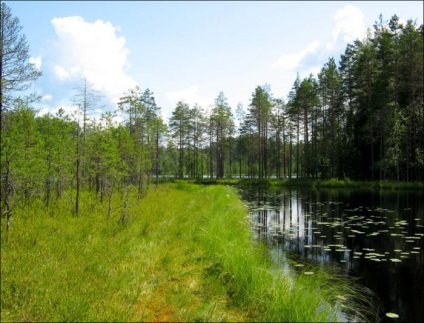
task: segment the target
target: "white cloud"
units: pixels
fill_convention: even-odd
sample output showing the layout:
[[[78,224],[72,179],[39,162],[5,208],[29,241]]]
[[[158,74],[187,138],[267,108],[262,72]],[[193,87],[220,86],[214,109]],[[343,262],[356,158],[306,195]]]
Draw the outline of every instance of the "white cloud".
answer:
[[[295,53],[297,54],[286,54],[281,56],[276,63],[272,64],[274,68],[280,68],[285,70],[289,70],[294,69],[299,66],[301,58],[300,53]]]
[[[49,94],[45,95],[41,98],[42,103],[43,102],[50,102],[53,98],[53,96]]]
[[[29,62],[35,66],[37,70],[41,70],[42,61],[41,57],[30,57],[29,60]]]
[[[296,53],[286,54],[282,55],[272,66],[274,68],[278,68],[286,70],[293,70],[299,67],[303,58],[307,56],[309,54],[313,53],[319,48],[320,44],[321,43],[317,40],[313,40],[312,42],[308,44],[305,48]]]
[[[54,68],[54,73],[58,79],[62,81],[70,78],[70,73],[69,73],[62,67],[58,65],[55,65]]]
[[[334,14],[333,19],[335,22],[335,26],[332,32],[332,42],[327,43],[327,49],[331,50],[341,35],[344,42],[348,43],[354,41],[355,39],[362,38],[367,28],[364,19],[364,15],[360,9],[350,4],[346,4],[342,9],[340,9]]]
[[[312,66],[310,67],[309,67],[307,71],[305,73],[306,76],[310,76],[308,75],[313,74],[316,78],[319,72],[320,74],[322,67],[323,66]]]
[[[136,82],[126,73],[129,67],[127,59],[130,52],[125,46],[125,38],[116,34],[119,28],[114,26],[108,21],[96,20],[94,23],[86,22],[83,18],[76,16],[71,17],[57,18],[52,19],[52,23],[56,34],[58,36],[57,45],[59,49],[59,58],[54,67],[54,73],[59,80],[65,80],[69,78],[86,77],[88,82],[92,84],[95,89],[101,91],[107,98],[116,103],[126,90],[135,86]]]
[[[215,101],[213,99],[199,94],[199,89],[197,85],[194,85],[187,88],[174,91],[166,92],[165,94],[168,100],[172,103],[174,107],[179,101],[183,101],[187,103],[192,107],[197,103],[197,104],[206,109]]]

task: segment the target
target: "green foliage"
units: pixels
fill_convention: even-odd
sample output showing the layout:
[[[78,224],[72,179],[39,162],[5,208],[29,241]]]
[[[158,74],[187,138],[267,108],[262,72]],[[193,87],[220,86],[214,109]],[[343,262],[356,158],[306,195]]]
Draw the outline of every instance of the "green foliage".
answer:
[[[215,100],[215,105],[211,112],[210,119],[210,132],[215,138],[215,142],[216,150],[215,154],[216,158],[216,178],[224,178],[224,165],[225,157],[228,153],[226,150],[228,136],[233,132],[234,125],[233,123],[231,109],[223,92],[220,92],[218,96]],[[211,135],[211,144],[213,140]]]
[[[11,113],[4,114],[3,125],[1,132],[2,137],[1,144],[1,172],[3,176],[7,173],[8,175],[7,179],[2,180],[2,193],[6,190],[6,185],[9,185],[14,195],[27,198],[34,194],[41,194],[42,179],[45,175],[46,169],[44,161],[46,158],[46,153],[43,149],[43,138],[38,130],[35,120],[35,111],[31,110],[21,99],[15,99],[15,108]]]

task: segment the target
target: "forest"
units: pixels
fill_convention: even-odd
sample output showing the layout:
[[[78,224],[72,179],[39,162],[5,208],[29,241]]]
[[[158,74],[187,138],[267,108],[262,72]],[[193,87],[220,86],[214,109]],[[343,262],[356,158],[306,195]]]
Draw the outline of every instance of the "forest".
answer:
[[[151,184],[164,177],[181,178],[302,178],[372,180],[422,181],[424,176],[423,28],[410,19],[403,26],[396,15],[385,21],[382,16],[369,30],[366,38],[349,43],[339,59],[330,57],[317,76],[297,77],[286,99],[273,97],[269,84],[259,85],[252,92],[249,106],[230,107],[223,91],[219,93],[210,112],[198,105],[190,106],[181,100],[175,107],[168,123],[163,120],[152,91],[134,88],[123,94],[116,108],[126,119],[121,123],[112,122],[115,112],[105,112],[98,120],[90,116],[92,111],[99,108],[100,94],[85,80],[71,101],[78,109],[74,115],[68,115],[61,109],[55,114],[39,115],[34,106],[38,95],[18,95],[41,75],[28,60],[29,47],[20,31],[19,20],[12,16],[8,7],[2,3],[1,136],[1,201],[7,215],[18,201],[39,198],[48,206],[52,199],[58,199],[67,191],[74,190],[73,200],[77,214],[81,189],[94,191],[102,202],[127,186],[136,186],[140,195]]]

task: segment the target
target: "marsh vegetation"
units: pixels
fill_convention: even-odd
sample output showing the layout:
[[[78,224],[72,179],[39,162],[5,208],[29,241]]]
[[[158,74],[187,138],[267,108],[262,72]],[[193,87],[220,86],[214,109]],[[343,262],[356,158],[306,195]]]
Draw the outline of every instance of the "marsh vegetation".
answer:
[[[218,186],[203,187],[181,182],[172,184],[163,184],[151,189],[142,201],[137,200],[137,189],[129,193],[125,221],[121,221],[124,208],[117,208],[107,217],[107,206],[95,202],[95,196],[87,192],[83,192],[80,214],[75,216],[70,200],[63,199],[48,208],[38,200],[21,206],[13,226],[6,232],[6,219],[2,219],[1,315],[2,321],[224,321],[333,321],[337,319],[342,300],[350,298],[355,287],[348,280],[318,268],[304,270],[303,274],[289,276],[273,262],[267,249],[252,240],[246,209],[233,188]],[[117,194],[114,201],[118,206],[122,197]],[[307,275],[312,269],[315,275]]]

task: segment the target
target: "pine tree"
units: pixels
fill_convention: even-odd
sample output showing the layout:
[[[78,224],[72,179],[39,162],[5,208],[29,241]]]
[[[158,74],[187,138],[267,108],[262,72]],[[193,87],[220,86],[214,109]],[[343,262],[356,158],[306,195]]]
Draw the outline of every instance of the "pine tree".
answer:
[[[22,28],[17,17],[13,17],[10,8],[3,1],[0,6],[1,10],[0,31],[1,55],[1,66],[0,70],[1,78],[0,95],[1,111],[12,104],[12,100],[15,95],[14,92],[26,91],[30,86],[32,82],[41,76],[41,72],[29,61],[29,47],[25,35],[21,34]]]

